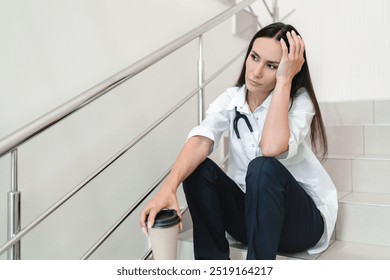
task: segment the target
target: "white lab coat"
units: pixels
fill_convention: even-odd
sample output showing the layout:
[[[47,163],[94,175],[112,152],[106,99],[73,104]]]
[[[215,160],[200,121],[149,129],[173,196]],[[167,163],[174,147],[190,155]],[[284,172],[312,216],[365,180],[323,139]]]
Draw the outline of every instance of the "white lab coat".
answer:
[[[224,132],[229,130],[229,161],[227,174],[236,182],[244,193],[246,189],[245,184],[246,171],[250,160],[262,155],[259,144],[265,120],[272,97],[272,92],[259,107],[252,114],[246,101],[246,89],[245,85],[240,88],[236,87],[229,88],[211,104],[202,123],[190,131],[188,138],[198,135],[206,137],[214,141],[213,150],[216,148]],[[310,99],[305,89],[301,89],[295,98],[292,106],[288,114],[290,131],[289,148],[286,153],[277,158],[290,172],[306,192],[311,197],[324,218],[324,233],[316,245],[307,251],[312,254],[318,253],[326,249],[335,226],[338,206],[337,201],[337,191],[332,181],[311,149],[310,140],[310,125],[315,112]],[[238,127],[245,153],[233,129],[233,121],[235,117],[235,108],[241,113],[247,116],[253,128],[254,137],[250,132],[244,120],[240,119],[238,123]]]

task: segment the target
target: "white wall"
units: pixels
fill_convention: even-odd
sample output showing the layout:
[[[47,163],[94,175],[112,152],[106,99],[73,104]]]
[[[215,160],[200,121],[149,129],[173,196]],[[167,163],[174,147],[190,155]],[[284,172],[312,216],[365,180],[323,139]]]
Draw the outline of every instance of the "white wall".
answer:
[[[315,88],[319,101],[342,101],[384,99],[390,99],[390,56],[390,2],[385,0],[279,0],[281,18],[293,9],[297,10],[284,22],[292,23],[301,33],[306,43],[309,63]],[[270,24],[270,18],[263,8],[262,0],[257,5],[256,12],[262,15],[259,21]]]
[[[117,0],[113,1],[101,0],[66,1],[36,0],[22,0],[18,1],[0,1],[0,32],[2,39],[0,58],[1,63],[0,72],[0,139],[30,121],[82,92],[200,24],[222,11],[225,6],[217,1],[202,0],[198,1],[186,0],[147,0],[139,1]]]
[[[208,0],[86,1],[26,1],[0,1],[0,33],[5,35],[0,48],[1,69],[0,78],[0,138],[35,118],[92,86],[225,10],[227,6],[221,2]],[[101,165],[196,87],[197,41],[194,41],[107,95],[19,148],[19,187],[22,194],[22,228],[29,223]],[[76,259],[82,256],[92,245],[160,176],[172,163],[185,140],[188,132],[197,122],[196,98],[194,98],[147,137],[90,184],[22,240],[22,259]],[[138,228],[138,210],[92,258],[137,259],[142,257],[148,247],[148,242]],[[231,20],[205,35],[206,77],[210,76],[217,66],[222,66],[227,57],[232,57],[247,44],[241,40],[231,38]],[[0,159],[0,243],[5,242],[6,200],[5,194],[9,189],[9,155]],[[234,83],[241,61],[206,89],[215,95]],[[183,197],[180,193],[180,204],[184,205]]]

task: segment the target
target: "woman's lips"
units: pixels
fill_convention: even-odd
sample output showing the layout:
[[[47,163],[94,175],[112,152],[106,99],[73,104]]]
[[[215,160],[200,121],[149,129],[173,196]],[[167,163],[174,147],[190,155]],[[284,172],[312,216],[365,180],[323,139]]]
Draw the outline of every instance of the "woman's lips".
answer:
[[[248,79],[252,85],[256,86],[260,86],[263,85],[259,83],[250,79]]]

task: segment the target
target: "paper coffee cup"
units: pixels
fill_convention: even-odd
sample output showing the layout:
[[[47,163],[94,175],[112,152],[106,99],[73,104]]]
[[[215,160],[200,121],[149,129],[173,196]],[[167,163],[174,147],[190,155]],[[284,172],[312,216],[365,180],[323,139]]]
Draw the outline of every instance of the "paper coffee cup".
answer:
[[[177,258],[178,236],[180,219],[175,210],[170,209],[166,210],[162,210],[156,215],[155,222],[152,228],[149,229],[149,235],[151,243],[153,254],[153,258],[156,260],[173,260]]]

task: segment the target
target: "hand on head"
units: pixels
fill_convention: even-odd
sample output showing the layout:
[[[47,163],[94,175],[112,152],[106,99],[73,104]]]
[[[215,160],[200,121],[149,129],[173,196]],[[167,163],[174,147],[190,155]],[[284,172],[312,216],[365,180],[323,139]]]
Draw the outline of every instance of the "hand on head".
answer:
[[[280,39],[280,43],[282,48],[282,52],[283,52],[281,61],[279,65],[277,75],[277,79],[285,78],[286,79],[292,80],[296,74],[300,71],[305,61],[304,56],[305,45],[301,37],[295,33],[294,29],[293,31],[286,33],[289,45],[289,51],[286,43],[284,39]]]

